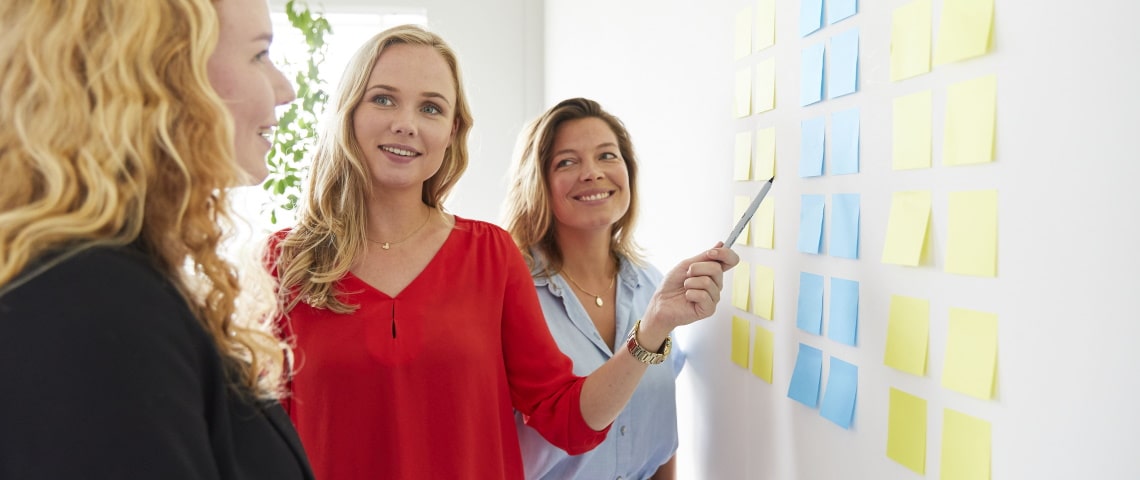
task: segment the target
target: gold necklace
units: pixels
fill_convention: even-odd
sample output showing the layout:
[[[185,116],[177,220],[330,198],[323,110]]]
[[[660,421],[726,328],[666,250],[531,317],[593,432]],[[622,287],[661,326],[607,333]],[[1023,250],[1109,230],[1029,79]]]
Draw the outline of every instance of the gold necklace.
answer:
[[[422,224],[401,240],[390,242],[383,242],[374,240],[366,237],[369,242],[379,244],[382,249],[389,250],[392,245],[396,245],[408,240],[426,226],[431,217],[431,211],[429,209]]]
[[[573,286],[582,292],[594,297],[594,302],[596,306],[600,308],[604,306],[604,302],[601,296],[585,290],[564,270],[560,273],[569,280]],[[611,283],[603,293],[608,293],[613,287],[616,282],[616,273],[611,279]]]

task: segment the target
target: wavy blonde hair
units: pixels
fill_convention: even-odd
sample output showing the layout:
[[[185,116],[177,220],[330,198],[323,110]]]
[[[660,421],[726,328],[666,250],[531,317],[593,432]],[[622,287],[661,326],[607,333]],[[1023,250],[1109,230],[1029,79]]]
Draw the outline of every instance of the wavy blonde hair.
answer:
[[[351,313],[356,308],[341,301],[334,284],[346,274],[362,252],[366,243],[367,203],[372,187],[364,154],[354,134],[353,113],[363,100],[368,80],[378,58],[388,46],[403,44],[430,47],[440,54],[450,68],[456,88],[455,134],[438,171],[423,184],[422,202],[442,213],[441,205],[468,165],[467,137],[473,123],[464,88],[456,54],[438,35],[413,25],[403,25],[386,30],[373,37],[358,49],[348,64],[335,94],[334,109],[319,140],[312,162],[310,184],[298,223],[278,245],[276,266],[280,281],[278,296],[279,309],[288,313],[301,300],[316,308],[326,308],[337,313]]]
[[[0,180],[0,288],[36,273],[24,271],[51,256],[59,260],[90,247],[137,245],[180,292],[231,367],[232,381],[260,397],[273,397],[278,393],[285,350],[265,325],[267,311],[241,310],[255,319],[249,323],[238,317],[239,285],[237,269],[218,254],[219,243],[232,223],[225,192],[243,178],[235,160],[232,120],[208,80],[205,68],[218,36],[218,15],[209,0],[90,0],[56,1],[6,0],[0,3],[0,161],[5,175]],[[269,276],[255,273],[241,282],[264,285]]]
[[[543,254],[546,266],[536,274],[552,275],[562,270],[563,256],[555,237],[556,225],[550,197],[549,176],[555,138],[559,128],[564,122],[595,117],[605,122],[617,139],[618,147],[627,169],[629,178],[630,203],[626,213],[612,226],[610,249],[615,256],[622,256],[639,265],[645,264],[640,248],[633,239],[633,230],[637,219],[639,204],[637,192],[638,163],[629,132],[620,119],[604,110],[597,102],[584,98],[570,98],[559,103],[530,123],[522,132],[511,169],[508,194],[505,200],[503,220],[507,230],[521,250],[529,266],[533,269],[537,267],[532,248]]]

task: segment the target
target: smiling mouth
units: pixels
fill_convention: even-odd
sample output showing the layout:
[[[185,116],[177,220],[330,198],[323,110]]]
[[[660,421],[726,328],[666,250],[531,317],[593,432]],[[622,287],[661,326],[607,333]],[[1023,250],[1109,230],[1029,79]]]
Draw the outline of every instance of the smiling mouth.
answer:
[[[601,200],[609,197],[613,195],[615,191],[604,191],[606,192],[601,192],[583,196],[578,196],[573,198],[582,201],[592,201]]]
[[[384,151],[397,155],[410,158],[415,157],[420,155],[420,153],[410,150],[403,149],[395,147],[381,145],[379,148]]]

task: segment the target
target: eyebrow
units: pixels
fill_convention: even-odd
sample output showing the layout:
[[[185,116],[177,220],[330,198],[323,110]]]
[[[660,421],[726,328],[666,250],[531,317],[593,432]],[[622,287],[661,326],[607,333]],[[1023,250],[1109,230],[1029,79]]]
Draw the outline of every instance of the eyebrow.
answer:
[[[253,38],[252,40],[257,41],[268,41],[266,42],[272,43],[273,38],[273,34],[268,32],[259,35]]]
[[[432,98],[437,98],[445,103],[450,107],[451,104],[447,97],[440,93],[431,91],[421,93],[423,97]],[[377,89],[393,92],[399,92],[400,90],[395,87],[383,84],[378,84],[368,87],[365,91],[365,93],[372,90]]]
[[[600,144],[595,147],[595,149],[599,149],[604,147],[608,147],[619,148],[617,144],[613,142],[606,142]],[[575,149],[564,149],[554,152],[552,156],[556,156],[561,155],[567,153],[576,153]]]

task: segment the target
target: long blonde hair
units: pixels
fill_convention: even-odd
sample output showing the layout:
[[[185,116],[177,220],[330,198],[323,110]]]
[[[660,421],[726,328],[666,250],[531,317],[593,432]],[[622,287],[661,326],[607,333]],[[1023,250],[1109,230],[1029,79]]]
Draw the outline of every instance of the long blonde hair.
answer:
[[[617,139],[618,147],[627,169],[629,178],[630,203],[626,212],[612,227],[610,249],[615,256],[622,256],[639,265],[644,265],[643,256],[633,237],[633,230],[638,214],[639,203],[637,194],[638,162],[629,133],[621,120],[606,111],[595,101],[583,98],[572,98],[563,101],[551,108],[528,125],[521,134],[510,176],[508,194],[505,200],[503,219],[506,227],[532,269],[537,266],[531,250],[537,250],[545,258],[545,266],[539,274],[550,275],[561,271],[563,259],[561,250],[556,241],[554,215],[550,200],[549,169],[558,128],[566,121],[596,117],[606,123]]]
[[[58,251],[66,256],[90,247],[136,245],[177,288],[239,378],[230,379],[262,398],[277,395],[284,349],[264,324],[266,312],[241,311],[255,316],[255,322],[239,319],[235,307],[240,291],[237,269],[218,254],[219,244],[232,221],[226,200],[226,189],[239,184],[242,177],[235,159],[231,117],[207,80],[206,65],[218,36],[218,15],[209,0],[96,0],[52,1],[6,0],[0,3],[0,167],[0,288],[30,274],[24,270]],[[241,283],[268,282],[268,276],[255,273]]]
[[[399,44],[426,46],[438,52],[449,66],[456,86],[455,134],[438,172],[425,182],[422,192],[422,203],[438,210],[468,164],[467,137],[473,122],[464,89],[456,54],[438,35],[413,25],[402,25],[380,32],[357,50],[346,68],[336,93],[333,112],[319,141],[312,163],[310,185],[298,224],[279,244],[277,269],[280,280],[279,307],[287,313],[300,301],[339,313],[351,313],[356,307],[343,303],[333,285],[346,274],[363,250],[366,241],[367,209],[366,200],[372,187],[364,154],[354,134],[353,113],[363,98],[372,69],[385,48]]]

